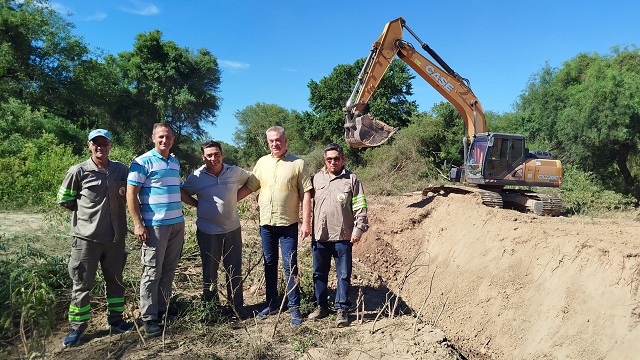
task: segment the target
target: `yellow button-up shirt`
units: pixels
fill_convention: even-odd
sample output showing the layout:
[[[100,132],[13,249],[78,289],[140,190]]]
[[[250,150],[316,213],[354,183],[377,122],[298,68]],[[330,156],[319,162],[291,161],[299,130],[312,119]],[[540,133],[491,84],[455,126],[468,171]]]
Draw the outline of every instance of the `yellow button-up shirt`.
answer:
[[[283,157],[275,158],[270,154],[264,156],[258,160],[254,168],[253,173],[260,183],[259,189],[250,188],[254,191],[259,190],[258,203],[260,211],[260,225],[287,226],[300,221],[300,204],[304,193],[312,189],[311,179],[303,160],[293,155],[287,151]]]

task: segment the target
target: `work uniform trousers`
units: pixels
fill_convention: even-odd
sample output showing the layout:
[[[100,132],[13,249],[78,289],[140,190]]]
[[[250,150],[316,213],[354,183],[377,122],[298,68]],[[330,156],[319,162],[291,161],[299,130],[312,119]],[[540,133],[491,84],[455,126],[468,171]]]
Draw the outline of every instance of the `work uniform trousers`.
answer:
[[[349,240],[333,241],[318,241],[312,240],[313,273],[314,292],[318,306],[328,307],[328,277],[332,258],[334,259],[336,270],[337,284],[334,308],[347,311],[351,306],[348,294],[350,288],[352,269],[352,244]]]
[[[69,321],[72,329],[84,330],[87,326],[87,321],[91,318],[90,292],[94,287],[98,264],[100,264],[105,282],[107,305],[107,315],[109,324],[122,320],[122,314],[124,310],[124,299],[125,287],[123,286],[122,275],[126,260],[125,241],[101,243],[73,237],[72,243],[71,256],[68,263],[68,270],[73,283],[69,312]]]
[[[242,247],[241,228],[240,227],[230,232],[222,234],[210,234],[197,230],[196,234],[202,262],[203,278],[203,295],[205,301],[218,301],[217,285],[219,264],[222,263],[226,278],[227,299],[229,304],[239,307],[243,305],[242,264]]]
[[[172,296],[172,284],[181,255],[184,242],[184,221],[176,224],[156,226],[146,226],[150,238],[142,245],[141,254],[141,260],[143,268],[140,284],[140,308],[142,321],[159,320],[158,313],[167,311],[167,302]]]

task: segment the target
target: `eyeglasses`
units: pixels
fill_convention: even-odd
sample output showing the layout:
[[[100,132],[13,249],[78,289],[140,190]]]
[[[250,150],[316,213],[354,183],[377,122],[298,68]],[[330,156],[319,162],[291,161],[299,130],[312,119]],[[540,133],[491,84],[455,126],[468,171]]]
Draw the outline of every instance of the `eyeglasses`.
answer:
[[[337,157],[328,157],[324,159],[328,162],[334,161],[335,162],[341,161],[339,160],[343,159],[339,156],[335,156]]]
[[[98,142],[90,141],[95,147],[102,147],[102,148],[110,146],[111,142],[107,141],[102,142]]]

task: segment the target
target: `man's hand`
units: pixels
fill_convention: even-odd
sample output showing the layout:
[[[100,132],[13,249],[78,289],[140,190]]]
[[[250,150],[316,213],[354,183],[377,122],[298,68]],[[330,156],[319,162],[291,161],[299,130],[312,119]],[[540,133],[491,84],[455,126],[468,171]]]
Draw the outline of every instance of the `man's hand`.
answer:
[[[352,236],[351,239],[351,243],[355,243],[354,244],[360,241],[360,237]]]
[[[299,230],[299,238],[302,240],[309,236],[311,232],[311,228],[310,224],[306,223],[306,224],[303,222]]]
[[[136,238],[137,239],[142,242],[146,242],[148,238],[148,232],[147,228],[143,225],[141,224],[137,224],[136,226],[135,224],[135,229],[134,234]]]

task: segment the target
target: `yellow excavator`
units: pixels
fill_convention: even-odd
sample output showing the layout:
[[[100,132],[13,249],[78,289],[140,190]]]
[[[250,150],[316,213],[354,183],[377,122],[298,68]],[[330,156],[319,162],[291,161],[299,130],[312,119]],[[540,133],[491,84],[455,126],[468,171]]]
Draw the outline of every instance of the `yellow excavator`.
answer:
[[[501,207],[509,206],[542,215],[558,216],[562,210],[562,203],[559,197],[552,195],[544,195],[525,190],[508,189],[504,186],[529,187],[560,187],[562,182],[562,164],[548,152],[530,151],[525,147],[525,137],[521,135],[488,132],[484,111],[479,101],[470,88],[468,80],[462,77],[444,62],[436,52],[418,38],[402,17],[387,23],[379,38],[375,41],[356,82],[355,86],[343,110],[345,115],[345,140],[350,146],[358,148],[378,146],[390,138],[397,130],[364,111],[368,102],[391,63],[396,56],[407,64],[455,107],[464,119],[467,135],[463,138],[464,154],[464,163],[462,167],[451,168],[449,181],[469,184],[469,187],[434,186],[424,189],[423,195],[436,194],[442,192],[477,192],[486,206]],[[412,44],[402,39],[405,28],[438,64],[434,63],[418,52]]]

